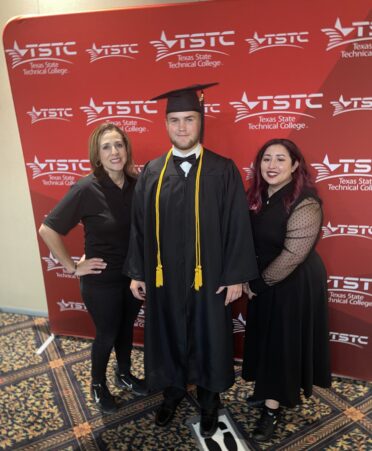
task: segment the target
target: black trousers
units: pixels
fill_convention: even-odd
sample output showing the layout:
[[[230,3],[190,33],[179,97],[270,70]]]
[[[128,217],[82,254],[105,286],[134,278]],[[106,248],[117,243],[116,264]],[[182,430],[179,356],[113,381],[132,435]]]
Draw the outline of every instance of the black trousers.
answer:
[[[81,294],[88,311],[92,318],[96,328],[96,335],[92,347],[92,383],[103,383],[106,379],[106,370],[112,349],[114,347],[118,366],[120,373],[128,374],[131,366],[131,355],[133,336],[133,326],[141,306],[141,302],[137,300],[133,297],[129,288],[130,279],[122,275],[120,271],[112,271],[108,274],[105,274],[101,279],[95,276],[94,278],[82,277],[80,281]]]
[[[200,407],[204,410],[208,410],[217,409],[220,404],[220,398],[219,393],[213,392],[197,385],[197,397]],[[171,408],[176,408],[186,394],[186,389],[182,389],[177,387],[167,387],[163,392],[164,399],[164,403]]]

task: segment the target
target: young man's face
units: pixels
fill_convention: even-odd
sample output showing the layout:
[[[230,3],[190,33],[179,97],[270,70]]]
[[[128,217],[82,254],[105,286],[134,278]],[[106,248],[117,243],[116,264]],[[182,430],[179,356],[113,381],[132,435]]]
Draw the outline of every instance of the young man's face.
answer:
[[[201,122],[201,116],[199,112],[191,111],[184,112],[180,112],[168,113],[166,119],[166,127],[171,143],[178,149],[186,152],[191,149],[199,142]]]

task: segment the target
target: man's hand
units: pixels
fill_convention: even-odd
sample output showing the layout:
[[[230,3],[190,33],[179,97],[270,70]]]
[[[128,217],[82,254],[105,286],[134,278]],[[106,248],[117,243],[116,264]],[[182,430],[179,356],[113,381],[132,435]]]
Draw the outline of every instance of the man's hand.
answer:
[[[242,296],[242,284],[235,284],[237,285],[224,286],[220,286],[216,292],[216,294],[220,294],[227,287],[227,291],[225,301],[225,306],[229,305],[228,304],[233,302],[238,299]]]
[[[146,297],[146,285],[144,281],[139,281],[132,279],[131,283],[130,284],[130,288],[134,297],[139,300],[144,301]]]

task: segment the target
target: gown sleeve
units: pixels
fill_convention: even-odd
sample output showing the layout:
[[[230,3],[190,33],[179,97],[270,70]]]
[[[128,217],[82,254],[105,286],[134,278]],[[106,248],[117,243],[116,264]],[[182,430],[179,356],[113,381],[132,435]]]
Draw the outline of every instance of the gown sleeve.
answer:
[[[137,181],[132,202],[131,223],[131,227],[128,252],[122,272],[132,279],[140,281],[145,281],[144,258],[144,191],[147,165],[146,164]]]
[[[297,205],[288,220],[287,225],[286,235],[283,248],[280,254],[263,270],[261,278],[250,283],[250,287],[253,292],[258,294],[271,286],[280,282],[290,275],[306,258],[316,243],[322,221],[322,214],[321,205],[314,198],[307,198]]]
[[[224,245],[224,255],[223,272],[220,285],[225,286],[246,282],[257,277],[258,273],[248,207],[243,185],[239,172],[235,164],[230,160],[225,173],[225,191],[224,214],[222,222],[222,230]]]

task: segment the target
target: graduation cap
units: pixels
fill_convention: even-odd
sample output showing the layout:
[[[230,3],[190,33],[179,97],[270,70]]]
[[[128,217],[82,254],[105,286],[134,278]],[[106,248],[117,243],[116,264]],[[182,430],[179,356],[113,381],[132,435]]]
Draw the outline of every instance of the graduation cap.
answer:
[[[174,112],[192,111],[196,111],[204,115],[204,95],[203,90],[216,85],[219,83],[213,82],[215,83],[201,84],[197,84],[167,92],[153,98],[151,100],[167,99],[166,114]],[[201,95],[199,98],[196,91],[201,91]]]

